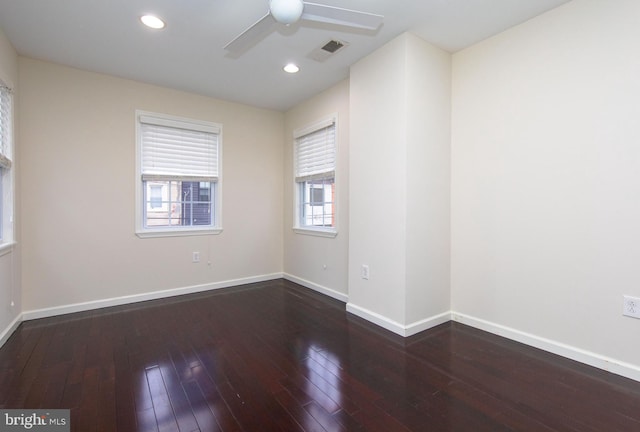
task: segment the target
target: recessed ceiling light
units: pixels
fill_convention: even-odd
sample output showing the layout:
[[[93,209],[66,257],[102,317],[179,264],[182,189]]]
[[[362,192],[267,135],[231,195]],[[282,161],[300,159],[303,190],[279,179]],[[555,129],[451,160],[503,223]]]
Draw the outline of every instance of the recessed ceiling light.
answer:
[[[299,71],[299,67],[295,64],[294,63],[290,63],[286,65],[283,68],[285,72],[293,74],[293,73],[297,73]]]
[[[165,27],[165,22],[159,18],[153,15],[145,15],[141,17],[140,18],[141,22],[145,25],[151,28],[156,29],[161,29]]]

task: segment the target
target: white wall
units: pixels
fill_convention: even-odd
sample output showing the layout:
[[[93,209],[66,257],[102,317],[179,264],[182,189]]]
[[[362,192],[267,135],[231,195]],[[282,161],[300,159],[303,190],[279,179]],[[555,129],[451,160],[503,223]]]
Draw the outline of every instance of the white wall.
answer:
[[[406,127],[405,80],[405,63],[404,38],[398,37],[351,67],[350,76],[350,106],[351,120],[350,143],[350,230],[349,253],[349,304],[356,306],[364,312],[378,314],[380,318],[402,326],[405,322],[406,236],[405,225],[406,209],[405,184],[406,159],[405,140]],[[370,280],[364,280],[359,276],[362,264],[370,266]]]
[[[640,295],[640,108],[640,25],[640,3],[636,0],[576,0],[453,56],[452,222],[452,307],[470,322],[505,331],[557,349],[604,358],[602,364],[627,362],[640,371],[640,351],[636,342],[640,321],[622,316],[622,294]]]
[[[415,36],[406,34],[407,133],[407,161],[406,184],[407,191],[406,230],[406,268],[406,324],[412,324],[450,311],[450,169],[451,113],[451,55]]]
[[[21,312],[20,256],[20,245],[18,244],[11,249],[0,251],[0,347],[19,322],[18,318]],[[2,31],[0,29],[0,80],[13,89],[14,94],[18,94],[18,55]],[[19,159],[17,155],[19,148],[17,143],[19,134],[14,130],[14,149],[13,160],[14,180],[16,180],[15,172],[19,170]],[[14,237],[18,235],[16,227],[14,225]],[[19,197],[16,197],[16,207],[18,201]],[[17,117],[17,110],[13,117]]]
[[[345,80],[285,113],[283,185],[284,197],[283,231],[284,235],[284,273],[287,278],[346,302],[348,294],[348,281],[349,193],[349,81]],[[336,133],[337,157],[336,173],[337,217],[336,225],[338,233],[334,238],[320,237],[293,232],[294,220],[293,131],[314,123],[331,115],[337,115]]]
[[[239,282],[281,274],[283,254],[282,212],[283,114],[70,68],[21,57],[19,61],[20,83],[20,117],[22,184],[22,227],[24,311],[33,311],[78,303],[140,295],[156,291],[204,286],[231,281]],[[222,218],[224,230],[221,235],[142,239],[134,235],[135,137],[135,109],[217,122],[223,125],[222,186]],[[201,252],[201,263],[191,262],[193,250]]]
[[[449,255],[450,75],[450,55],[410,34],[403,34],[352,67],[350,77],[351,94],[350,181],[349,310],[400,334],[410,334],[447,320],[449,316]],[[367,281],[360,276],[362,264],[370,266],[370,277]]]

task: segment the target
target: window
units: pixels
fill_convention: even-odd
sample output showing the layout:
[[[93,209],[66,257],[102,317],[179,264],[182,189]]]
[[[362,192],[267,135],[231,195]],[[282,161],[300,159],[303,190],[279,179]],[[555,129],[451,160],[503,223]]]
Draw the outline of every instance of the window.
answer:
[[[336,127],[335,118],[331,117],[306,128],[294,132],[295,145],[294,166],[296,189],[296,224],[294,228],[299,232],[334,236],[336,232],[336,190],[335,186],[336,152]]]
[[[13,143],[12,142],[13,106],[12,93],[10,89],[0,82],[0,198],[0,247],[13,243],[13,181],[12,158]]]
[[[137,112],[138,169],[137,182],[139,209],[137,213],[137,234],[142,237],[155,236],[208,234],[221,232],[220,214],[219,191],[220,186],[221,126],[215,123],[171,117],[160,114]]]

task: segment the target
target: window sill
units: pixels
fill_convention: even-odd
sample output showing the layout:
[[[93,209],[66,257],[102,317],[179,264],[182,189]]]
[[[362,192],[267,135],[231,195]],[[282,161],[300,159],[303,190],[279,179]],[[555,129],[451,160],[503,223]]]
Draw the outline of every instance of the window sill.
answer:
[[[198,236],[205,235],[217,235],[223,232],[222,228],[216,228],[212,229],[207,229],[171,230],[151,230],[137,231],[136,236],[140,238],[147,238],[170,237]]]
[[[338,233],[335,229],[317,229],[305,228],[293,227],[293,231],[298,234],[322,237],[335,238]]]
[[[11,241],[13,242],[9,242],[0,244],[0,257],[8,254],[12,252],[16,243],[16,242]]]

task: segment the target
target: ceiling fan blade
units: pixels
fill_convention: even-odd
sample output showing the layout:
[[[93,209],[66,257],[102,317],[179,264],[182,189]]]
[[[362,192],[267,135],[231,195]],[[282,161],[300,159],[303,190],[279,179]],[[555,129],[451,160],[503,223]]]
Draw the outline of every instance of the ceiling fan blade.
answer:
[[[376,30],[382,24],[384,16],[380,15],[319,4],[304,2],[304,10],[301,18],[305,20],[335,24],[345,26],[372,30]]]
[[[235,55],[240,55],[260,41],[275,29],[277,23],[270,13],[268,13],[230,42],[224,47],[224,49]]]

